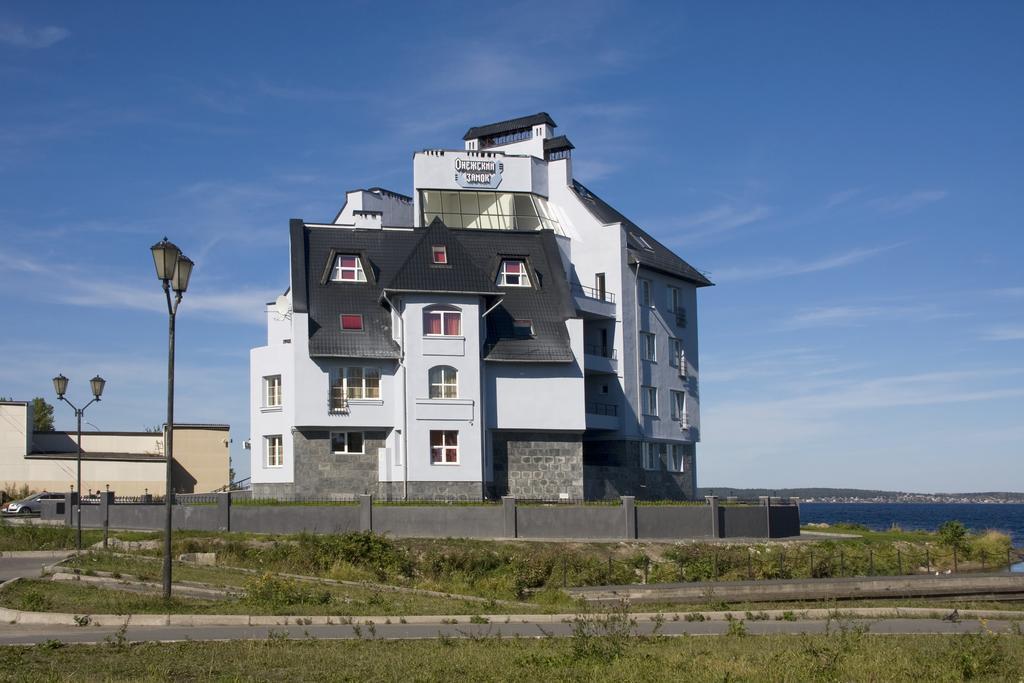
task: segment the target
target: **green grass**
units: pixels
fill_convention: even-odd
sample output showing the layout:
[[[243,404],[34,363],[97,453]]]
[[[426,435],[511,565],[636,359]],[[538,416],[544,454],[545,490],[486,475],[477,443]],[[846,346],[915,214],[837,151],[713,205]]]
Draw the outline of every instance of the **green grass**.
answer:
[[[551,607],[533,606],[516,607],[495,603],[470,601],[357,587],[316,584],[281,579],[269,574],[250,578],[251,597],[210,600],[175,597],[167,604],[159,594],[136,594],[86,583],[24,580],[6,587],[0,594],[0,605],[12,609],[80,614],[232,614],[365,616],[370,615],[395,616],[498,613],[532,613],[544,611],[561,611]]]
[[[55,550],[74,549],[76,541],[75,529],[61,526],[54,526],[32,523],[12,524],[0,518],[0,551]],[[83,530],[83,544],[91,544],[102,540],[102,532],[97,530]]]
[[[0,647],[0,680],[42,680],[65,681],[100,680],[164,681],[253,680],[399,680],[422,681],[450,680],[667,681],[903,681],[1018,680],[1024,667],[1024,640],[1019,636],[869,636],[852,630],[817,636],[743,636],[743,628],[733,628],[734,635],[712,638],[642,638],[617,634],[596,637],[580,629],[576,637],[560,639],[485,639],[469,640],[375,641],[364,631],[362,641],[326,641],[286,638],[271,632],[266,640],[123,645],[116,640],[100,646],[65,645],[55,640],[37,647]]]

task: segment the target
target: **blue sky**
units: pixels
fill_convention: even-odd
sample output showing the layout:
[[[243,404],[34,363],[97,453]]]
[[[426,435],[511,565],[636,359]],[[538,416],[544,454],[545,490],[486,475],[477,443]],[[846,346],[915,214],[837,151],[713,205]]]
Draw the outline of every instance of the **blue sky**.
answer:
[[[576,176],[716,281],[700,298],[702,433],[697,476],[701,485],[768,486],[826,485],[921,490],[1024,490],[1024,171],[1024,6],[1019,3],[647,3],[423,3],[29,3],[0,6],[0,289],[8,321],[0,338],[0,395],[52,397],[50,378],[60,370],[71,378],[71,400],[87,400],[87,379],[98,372],[109,380],[106,397],[86,415],[99,429],[139,429],[161,423],[165,412],[166,314],[147,248],[166,234],[198,264],[179,316],[177,419],[231,424],[236,467],[246,473],[248,349],[264,340],[262,305],[287,286],[287,221],[332,219],[347,189],[379,185],[409,193],[414,149],[458,146],[467,126],[548,110],[575,144]],[[74,426],[70,408],[57,406],[58,428]]]

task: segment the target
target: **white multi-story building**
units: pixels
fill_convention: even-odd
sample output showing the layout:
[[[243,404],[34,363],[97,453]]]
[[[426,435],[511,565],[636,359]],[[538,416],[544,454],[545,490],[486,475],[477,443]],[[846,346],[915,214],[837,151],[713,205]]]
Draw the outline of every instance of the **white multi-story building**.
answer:
[[[509,494],[522,498],[691,498],[695,491],[695,445],[699,438],[696,290],[711,284],[703,275],[572,178],[572,145],[546,113],[469,129],[462,150],[427,150],[414,154],[412,197],[378,188],[351,191],[332,223],[290,222],[291,282],[286,294],[267,306],[268,344],[251,351],[251,474],[255,496],[344,498],[365,492],[386,498],[474,499]]]

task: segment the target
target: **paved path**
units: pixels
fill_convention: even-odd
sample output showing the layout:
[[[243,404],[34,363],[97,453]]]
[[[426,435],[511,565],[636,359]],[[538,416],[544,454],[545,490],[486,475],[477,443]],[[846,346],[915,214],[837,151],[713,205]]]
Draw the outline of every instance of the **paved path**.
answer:
[[[73,554],[69,551],[41,551],[33,552],[2,553],[0,557],[0,583],[14,578],[39,578],[42,567],[51,565]]]
[[[381,639],[385,640],[437,638],[443,636],[455,638],[488,637],[566,637],[572,634],[572,623],[510,623],[437,625],[393,624],[361,625],[241,627],[223,626],[128,627],[123,636],[132,642],[153,641],[165,642],[191,640],[208,641],[250,639],[287,636],[296,639],[308,638],[349,640],[358,639]],[[34,644],[54,639],[67,643],[101,643],[106,638],[116,638],[118,629],[112,627],[24,626],[0,625],[0,645]],[[964,620],[957,623],[934,619],[895,619],[861,620],[843,623],[861,624],[874,634],[954,634],[979,632],[982,628],[978,620]],[[824,633],[828,622],[821,620],[744,622],[747,632],[752,635],[818,633]],[[722,635],[728,632],[729,623],[724,621],[704,622],[666,621],[659,632],[667,636],[694,635]],[[989,621],[986,627],[990,630],[1008,632],[1013,628],[1010,622]],[[654,632],[655,624],[649,621],[637,623],[636,634],[650,634]],[[836,622],[832,622],[831,629],[837,628]]]

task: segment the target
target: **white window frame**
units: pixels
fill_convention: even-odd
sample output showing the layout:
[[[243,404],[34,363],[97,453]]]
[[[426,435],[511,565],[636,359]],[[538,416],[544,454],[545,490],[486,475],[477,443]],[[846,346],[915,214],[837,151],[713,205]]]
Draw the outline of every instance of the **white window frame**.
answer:
[[[266,468],[280,468],[284,466],[284,446],[283,435],[278,434],[276,435],[266,435],[264,438],[264,463]]]
[[[371,366],[344,366],[332,370],[329,385],[329,408],[331,412],[338,412],[343,410],[346,403],[356,401],[381,401],[383,396],[380,367]],[[368,396],[369,391],[373,388],[367,381],[376,378],[376,396]],[[341,396],[335,396],[335,391],[341,388]],[[356,393],[360,394],[358,396],[350,395]],[[358,373],[358,383],[355,381]]]
[[[681,367],[680,363],[683,353],[683,349],[682,340],[676,337],[669,337],[669,363],[671,367]]]
[[[332,270],[331,280],[337,282],[349,283],[358,282],[367,282],[365,272],[362,265],[362,260],[360,256],[355,254],[336,254]],[[342,266],[342,258],[355,258],[355,266]],[[344,278],[344,274],[351,271],[354,275],[354,278]]]
[[[678,287],[668,286],[667,288],[668,304],[668,311],[674,313],[680,309],[681,295],[681,291]]]
[[[670,408],[671,410],[671,420],[684,421],[686,410],[686,391],[670,390],[671,402]]]
[[[459,434],[458,430],[430,430],[428,436],[430,447],[430,459],[431,465],[438,466],[451,466],[460,464],[460,455],[458,439]],[[433,436],[436,432],[441,434],[441,444],[435,447]],[[456,457],[454,461],[447,461],[447,453],[453,449]],[[455,434],[454,444],[447,443],[450,434]],[[441,453],[440,460],[435,461],[434,452],[438,451]]]
[[[641,359],[646,361],[657,362],[657,335],[652,332],[640,332]]]
[[[430,368],[428,372],[429,396],[430,399],[457,399],[459,396],[458,383],[458,369],[447,365],[440,365]],[[451,395],[447,395],[450,391]]]
[[[446,245],[432,245],[431,249],[432,253],[432,263],[436,265],[449,265],[447,254]],[[438,260],[438,255],[441,255],[441,260]]]
[[[685,446],[681,444],[671,444],[669,452],[669,460],[667,464],[669,471],[673,472],[680,473],[685,471]]]
[[[283,386],[282,381],[282,376],[279,374],[263,377],[263,403],[262,407],[266,409],[278,409],[282,408],[283,402],[282,390]]]
[[[642,404],[642,414],[646,416],[658,417],[658,396],[657,387],[646,385],[641,386]]]
[[[655,471],[660,469],[658,465],[656,444],[649,442],[641,442],[642,466],[643,469],[649,471]]]
[[[531,285],[526,262],[524,259],[503,258],[501,262],[497,282],[497,286],[516,287],[530,287]],[[508,272],[506,266],[511,263],[518,263],[521,268],[519,273],[512,273]],[[519,277],[519,283],[512,283],[508,281],[508,276]]]
[[[365,454],[365,433],[360,431],[332,431],[330,434],[330,447],[332,455],[340,455]],[[360,434],[361,449],[353,451],[350,447],[350,434]],[[334,443],[336,435],[344,435],[344,450],[336,450]]]
[[[428,337],[462,337],[461,310],[444,308],[426,308],[423,313],[423,336]],[[440,328],[441,332],[438,334],[433,334],[428,332],[427,320],[428,316],[432,316],[437,314],[440,318]],[[449,316],[457,317],[459,321],[459,333],[455,335],[449,335],[445,333],[447,326],[447,320]]]
[[[639,278],[638,283],[638,302],[641,307],[653,307],[652,286],[652,281],[644,278]]]

